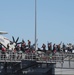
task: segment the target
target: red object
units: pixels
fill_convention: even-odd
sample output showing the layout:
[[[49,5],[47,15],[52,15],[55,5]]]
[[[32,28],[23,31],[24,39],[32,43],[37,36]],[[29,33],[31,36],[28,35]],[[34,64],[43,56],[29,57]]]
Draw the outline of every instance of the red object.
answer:
[[[7,50],[4,48],[2,48],[2,51],[5,52]]]

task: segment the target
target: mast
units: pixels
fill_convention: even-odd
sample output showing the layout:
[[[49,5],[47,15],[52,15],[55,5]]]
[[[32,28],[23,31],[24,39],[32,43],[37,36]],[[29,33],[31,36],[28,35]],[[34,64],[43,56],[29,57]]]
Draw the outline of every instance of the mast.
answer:
[[[35,49],[36,51],[37,41],[36,43],[37,37],[37,1],[35,0]]]

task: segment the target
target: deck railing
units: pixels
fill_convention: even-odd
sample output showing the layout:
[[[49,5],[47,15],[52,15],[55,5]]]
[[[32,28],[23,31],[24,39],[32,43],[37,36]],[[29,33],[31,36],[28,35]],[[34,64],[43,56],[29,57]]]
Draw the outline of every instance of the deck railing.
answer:
[[[73,60],[74,57],[74,54],[63,54],[59,55],[61,54],[57,55],[53,55],[49,54],[50,55],[46,54],[41,54],[27,53],[3,53],[5,54],[0,53],[0,61],[4,60],[15,61],[27,60],[31,60],[42,61],[55,62],[64,62],[65,59],[65,61],[72,60],[73,62],[74,58]]]

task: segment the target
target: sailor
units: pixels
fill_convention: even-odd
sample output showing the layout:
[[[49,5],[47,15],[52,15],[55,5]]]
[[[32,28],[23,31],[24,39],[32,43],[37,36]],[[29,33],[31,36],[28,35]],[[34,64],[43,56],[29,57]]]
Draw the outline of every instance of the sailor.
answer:
[[[56,53],[56,44],[54,42],[53,47],[53,52]]]
[[[30,39],[29,41],[28,39],[28,47],[30,50],[31,43]]]
[[[46,45],[43,43],[42,47],[44,52],[46,52]]]
[[[25,40],[24,42],[23,41],[21,45],[21,49],[24,53],[25,52],[26,46]]]
[[[48,50],[51,51],[52,49],[52,43],[48,43]]]

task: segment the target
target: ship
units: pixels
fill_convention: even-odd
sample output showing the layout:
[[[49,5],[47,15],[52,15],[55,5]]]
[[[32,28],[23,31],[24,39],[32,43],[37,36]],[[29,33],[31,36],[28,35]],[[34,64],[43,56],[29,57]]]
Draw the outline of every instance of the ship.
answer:
[[[50,75],[55,75],[55,70],[54,65],[55,67],[55,62],[51,62],[47,61],[44,59],[37,57],[35,56],[37,55],[29,54],[25,54],[27,55],[23,54],[21,56],[23,57],[20,57],[20,55],[19,53],[16,57],[16,54],[9,54],[9,55],[7,58],[5,54],[3,55],[4,54],[0,54],[0,75],[47,75],[52,74]]]
[[[22,53],[21,51],[19,52],[13,52],[13,48],[14,49],[16,44],[19,44],[17,43],[19,38],[19,37],[15,40],[13,36],[12,39],[13,37],[13,41],[11,41],[7,38],[3,36],[0,36],[0,44],[6,48],[7,50],[7,45],[9,44],[9,50],[4,51],[6,52],[2,52],[1,48],[0,51],[0,75],[54,75],[63,74],[61,75],[68,74],[74,74],[74,65],[73,67],[74,63],[74,52],[72,53],[64,52],[66,53],[62,52],[57,52],[54,54],[50,53],[50,54],[40,51],[35,50],[35,51],[33,54],[32,52],[26,53]],[[7,34],[7,32],[5,32],[1,31],[0,34]]]

